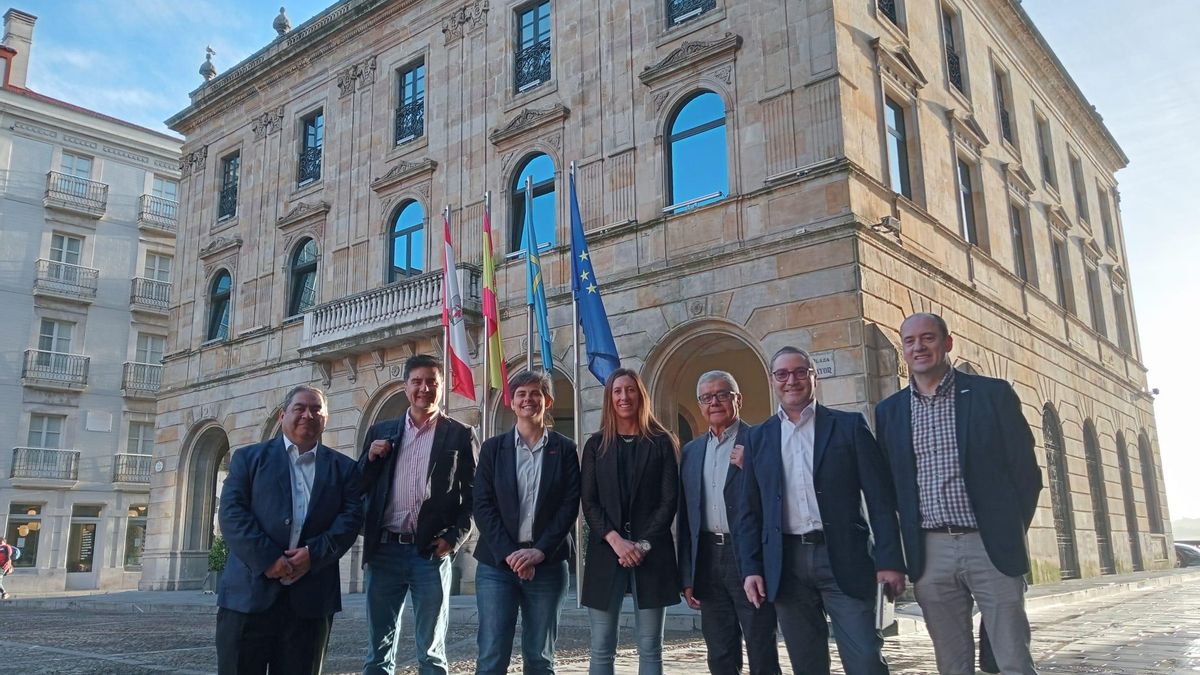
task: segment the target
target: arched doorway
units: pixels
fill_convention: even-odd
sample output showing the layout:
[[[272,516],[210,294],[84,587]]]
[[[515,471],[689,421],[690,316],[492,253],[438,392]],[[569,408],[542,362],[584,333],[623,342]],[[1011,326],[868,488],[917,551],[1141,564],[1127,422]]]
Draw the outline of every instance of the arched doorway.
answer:
[[[1128,538],[1131,554],[1131,560],[1134,571],[1142,571],[1144,568],[1141,550],[1137,515],[1127,446],[1123,433],[1118,432],[1116,437],[1118,461]]]
[[[218,531],[216,524],[220,487],[228,468],[230,446],[225,430],[215,422],[210,421],[198,427],[192,434],[192,442],[186,445],[177,487],[178,501],[177,513],[182,514],[182,523],[177,581],[177,589],[200,588],[208,573],[208,552]]]
[[[1098,550],[1101,574],[1115,574],[1115,562],[1112,541],[1102,457],[1094,424],[1091,420],[1086,420],[1084,427],[1085,456],[1093,507],[1093,517]]]
[[[1139,434],[1138,445],[1144,493],[1150,532],[1154,534],[1162,534],[1164,530],[1163,520],[1154,459],[1150,439],[1144,430]]]
[[[1062,579],[1072,579],[1080,577],[1080,572],[1075,537],[1075,530],[1067,465],[1060,421],[1053,406],[1048,402],[1043,409],[1042,429],[1047,460],[1048,474],[1053,516],[1060,563],[1060,575]]]
[[[391,388],[376,396],[374,401],[364,410],[357,436],[356,443],[352,456],[358,458],[367,432],[371,426],[382,421],[399,418],[406,414],[409,407],[409,401],[401,383],[397,384]]]

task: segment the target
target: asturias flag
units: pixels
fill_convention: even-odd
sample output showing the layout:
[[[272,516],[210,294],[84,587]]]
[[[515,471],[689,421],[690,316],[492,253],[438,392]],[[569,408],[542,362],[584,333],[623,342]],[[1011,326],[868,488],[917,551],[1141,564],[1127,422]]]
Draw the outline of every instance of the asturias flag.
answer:
[[[483,226],[483,307],[485,334],[488,341],[488,363],[484,363],[485,385],[501,391],[505,405],[509,405],[511,401],[508,385],[507,371],[499,332],[498,309],[495,290],[495,269],[493,254],[489,209],[485,209]]]
[[[569,184],[570,196],[572,275],[572,291],[578,307],[578,315],[586,340],[586,350],[589,371],[603,384],[611,373],[620,367],[620,359],[600,293],[599,285],[594,273],[585,237],[576,194],[575,177],[571,175]]]
[[[442,320],[448,342],[448,354],[450,363],[446,364],[446,368],[452,375],[451,391],[456,392],[468,399],[475,401],[475,388],[471,369],[466,360],[468,356],[467,340],[455,259],[448,216],[444,214],[444,272],[443,281],[444,299]]]
[[[547,374],[552,371],[552,345],[548,322],[548,310],[542,275],[542,269],[533,219],[532,189],[527,186],[526,190],[525,221],[525,240],[527,267],[527,304],[535,319],[540,340],[542,367]],[[532,341],[532,334],[526,337]]]

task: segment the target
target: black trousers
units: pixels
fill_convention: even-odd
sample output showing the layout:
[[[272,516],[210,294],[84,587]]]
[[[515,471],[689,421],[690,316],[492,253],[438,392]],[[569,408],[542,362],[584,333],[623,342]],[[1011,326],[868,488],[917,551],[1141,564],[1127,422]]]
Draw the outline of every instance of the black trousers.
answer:
[[[308,618],[297,616],[290,606],[290,589],[285,588],[272,606],[263,612],[249,614],[219,607],[216,623],[216,639],[218,670],[219,675],[284,675],[321,674],[333,617]]]
[[[693,594],[701,603],[701,626],[708,653],[707,660],[710,673],[714,675],[735,675],[742,672],[742,639],[744,635],[750,675],[778,675],[780,671],[777,642],[775,607],[772,603],[765,603],[758,609],[747,599],[736,563],[733,544],[718,545],[702,536],[698,549]]]

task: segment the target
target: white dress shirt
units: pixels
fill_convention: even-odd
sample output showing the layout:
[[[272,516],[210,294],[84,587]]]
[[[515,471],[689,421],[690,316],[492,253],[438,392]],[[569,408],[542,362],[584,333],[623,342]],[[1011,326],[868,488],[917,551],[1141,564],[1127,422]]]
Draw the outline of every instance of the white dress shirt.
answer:
[[[802,412],[798,421],[793,424],[781,406],[778,412],[781,435],[781,455],[784,477],[784,492],[782,520],[783,531],[788,534],[802,534],[824,529],[816,497],[813,472],[815,412],[816,404],[815,399]]]
[[[309,506],[315,475],[315,463],[318,446],[314,446],[310,451],[301,453],[298,448],[287,436],[283,435],[284,442],[289,462],[292,509],[290,530],[289,549],[295,549],[298,545]],[[281,580],[285,586],[293,582]]]
[[[532,448],[525,443],[518,431],[514,428],[516,455],[515,462],[518,493],[520,500],[520,515],[518,537],[518,542],[533,542],[534,519],[542,471],[542,451],[547,443],[548,433],[545,429]]]
[[[703,517],[702,530],[706,532],[729,534],[731,531],[725,504],[724,489],[730,466],[731,455],[739,429],[739,423],[735,421],[733,425],[727,428],[720,437],[716,436],[710,428],[707,437],[703,468]]]

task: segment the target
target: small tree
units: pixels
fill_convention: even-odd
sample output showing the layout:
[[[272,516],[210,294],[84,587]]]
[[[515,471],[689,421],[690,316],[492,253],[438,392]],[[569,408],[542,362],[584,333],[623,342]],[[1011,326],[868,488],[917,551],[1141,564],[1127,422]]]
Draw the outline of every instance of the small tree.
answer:
[[[209,571],[220,571],[224,569],[226,565],[228,554],[228,548],[224,539],[219,536],[215,536],[211,547],[208,554],[208,567]]]

